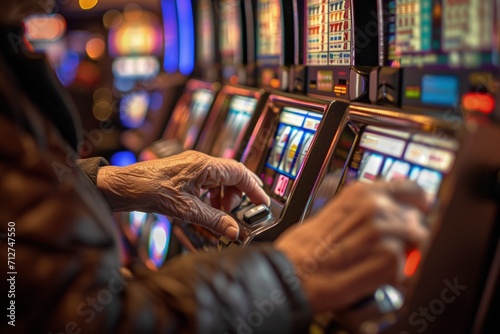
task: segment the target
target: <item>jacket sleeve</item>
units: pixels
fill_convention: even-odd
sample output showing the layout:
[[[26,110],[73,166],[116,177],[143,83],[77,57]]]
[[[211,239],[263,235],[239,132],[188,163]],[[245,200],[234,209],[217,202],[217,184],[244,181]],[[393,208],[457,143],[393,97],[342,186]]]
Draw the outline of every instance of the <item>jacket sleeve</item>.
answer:
[[[93,157],[95,158],[77,159],[76,162],[79,168],[87,175],[88,179],[92,182],[95,187],[97,187],[97,178],[98,172],[100,167],[107,166],[109,165],[108,161],[101,157]]]
[[[282,333],[299,331],[308,325],[309,308],[297,277],[293,272],[293,267],[283,255],[270,247],[240,249],[217,255],[212,254],[183,256],[170,262],[159,272],[143,272],[126,281],[120,273],[119,234],[111,222],[104,200],[76,165],[68,162],[59,139],[45,123],[37,128],[39,133],[45,132],[46,141],[42,146],[29,134],[24,132],[0,115],[0,234],[6,237],[9,221],[15,225],[15,275],[11,277],[5,269],[0,272],[0,281],[5,282],[13,277],[15,296],[6,302],[14,303],[14,328],[5,321],[0,322],[0,333],[32,332],[61,333]],[[3,239],[0,245],[2,263],[7,264],[8,241]]]

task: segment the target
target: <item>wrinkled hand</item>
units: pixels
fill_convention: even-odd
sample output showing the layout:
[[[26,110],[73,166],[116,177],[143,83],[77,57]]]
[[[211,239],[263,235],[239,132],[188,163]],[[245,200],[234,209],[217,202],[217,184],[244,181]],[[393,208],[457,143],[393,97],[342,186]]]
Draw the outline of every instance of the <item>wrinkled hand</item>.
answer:
[[[407,181],[395,181],[388,183],[379,183],[368,185],[358,183],[346,188],[333,200],[326,205],[317,215],[312,217],[302,225],[289,231],[275,242],[275,246],[282,251],[293,263],[314,311],[318,312],[343,310],[371,293],[383,284],[399,284],[404,278],[403,272],[406,251],[414,247],[428,236],[428,232],[421,222],[422,216],[429,208],[423,191],[414,183]]]
[[[256,180],[256,176],[247,169],[244,165],[233,160],[216,158],[194,151],[189,151],[168,158],[137,163],[126,167],[104,167],[99,170],[97,184],[114,211],[135,211],[154,212],[168,215],[186,222],[201,225],[217,234],[225,236],[232,240],[236,240],[239,234],[238,224],[228,215],[221,210],[229,211],[240,204],[243,192],[256,204],[269,204],[270,199],[261,188]],[[199,198],[205,190],[210,190],[211,207],[205,204]]]

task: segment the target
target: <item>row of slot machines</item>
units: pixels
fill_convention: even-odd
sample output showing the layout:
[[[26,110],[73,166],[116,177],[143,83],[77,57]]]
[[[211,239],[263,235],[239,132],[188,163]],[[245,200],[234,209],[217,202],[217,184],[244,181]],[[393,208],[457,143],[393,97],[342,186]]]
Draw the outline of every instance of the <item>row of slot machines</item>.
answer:
[[[144,160],[167,157],[191,149],[215,156],[239,160],[260,178],[263,188],[272,199],[269,207],[244,201],[230,213],[241,224],[239,241],[230,242],[198,227],[153,213],[125,213],[119,219],[133,258],[150,269],[157,270],[171,257],[184,252],[212,252],[274,240],[287,229],[301,223],[317,212],[345,186],[355,181],[369,183],[379,180],[410,179],[420,185],[434,205],[425,222],[431,231],[429,239],[418,249],[409,252],[405,268],[406,282],[403,286],[383,286],[342,314],[328,314],[316,319],[313,328],[322,332],[387,333],[480,333],[499,326],[493,315],[499,301],[500,257],[498,214],[500,155],[494,145],[500,138],[498,99],[499,59],[498,21],[500,6],[499,1],[405,0],[381,0],[368,3],[352,0],[326,0],[284,1],[274,0],[213,2],[201,0],[197,2],[199,70],[198,78],[189,80],[169,119],[161,139],[141,151],[140,158]],[[215,34],[217,24],[223,33]]]

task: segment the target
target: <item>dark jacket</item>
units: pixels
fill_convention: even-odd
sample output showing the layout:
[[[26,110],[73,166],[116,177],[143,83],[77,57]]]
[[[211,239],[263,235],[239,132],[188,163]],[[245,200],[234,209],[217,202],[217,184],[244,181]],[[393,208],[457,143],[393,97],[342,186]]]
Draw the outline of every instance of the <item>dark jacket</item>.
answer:
[[[18,69],[4,56],[0,56],[0,227],[1,281],[3,300],[8,297],[2,308],[9,317],[2,316],[0,332],[63,333],[274,333],[299,332],[305,330],[310,318],[310,311],[299,281],[293,272],[293,267],[283,255],[270,247],[239,249],[217,255],[188,255],[171,261],[158,272],[145,272],[128,281],[120,275],[119,231],[113,224],[107,205],[86,174],[76,164],[74,154],[67,150],[68,145],[54,123],[32,94],[44,94],[44,86],[39,92],[27,91],[20,81]],[[96,171],[100,161],[91,162],[87,169]]]

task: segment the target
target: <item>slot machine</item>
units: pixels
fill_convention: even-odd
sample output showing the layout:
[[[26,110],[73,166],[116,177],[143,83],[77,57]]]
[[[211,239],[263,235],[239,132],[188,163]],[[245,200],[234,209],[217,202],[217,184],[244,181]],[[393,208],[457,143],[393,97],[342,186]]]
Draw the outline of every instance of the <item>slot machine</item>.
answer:
[[[500,167],[500,152],[494,145],[500,138],[497,103],[499,71],[496,61],[499,52],[497,30],[499,5],[497,1],[401,1],[379,1],[380,65],[371,72],[369,95],[371,103],[351,103],[330,147],[328,155],[319,175],[319,185],[314,191],[302,219],[312,216],[341,189],[354,181],[369,183],[379,180],[410,179],[420,185],[433,205],[432,210],[423,223],[429,228],[430,236],[419,249],[408,250],[404,271],[407,280],[400,286],[382,286],[350,309],[319,320],[317,326],[326,332],[379,333],[463,333],[498,332],[498,321],[493,319],[498,302],[500,259],[500,230],[498,225],[498,174]]]
[[[220,60],[217,51],[218,38],[217,30],[218,26],[215,19],[216,14],[215,7],[211,1],[201,0],[196,3],[195,9],[197,40],[192,42],[196,44],[196,63],[194,69],[193,78],[186,83],[185,89],[176,105],[160,139],[141,152],[140,159],[147,160],[171,156],[186,150],[194,149],[221,86],[219,81]]]
[[[264,190],[271,198],[271,206],[255,205],[246,199],[230,213],[240,225],[239,239],[233,243],[206,233],[195,233],[185,230],[189,241],[187,248],[208,251],[218,251],[224,248],[246,246],[254,240],[264,240],[264,235],[277,229],[283,229],[294,224],[302,212],[320,166],[313,161],[324,159],[329,147],[321,143],[332,141],[333,132],[321,129],[341,123],[347,103],[321,100],[305,97],[298,99],[293,95],[282,93],[280,94],[271,94],[252,131],[240,161],[260,178]]]
[[[254,24],[254,11],[251,1],[227,0],[219,0],[214,2],[219,21],[219,35],[218,40],[219,52],[221,60],[221,73],[222,81],[226,83],[253,86],[255,65],[255,47]]]
[[[160,139],[141,151],[139,155],[139,160],[148,160],[167,157],[187,150],[194,149],[212,106],[221,87],[220,82],[210,81],[217,72],[212,70],[216,67],[215,49],[216,38],[214,22],[214,9],[210,1],[199,1],[195,12],[191,7],[191,2],[177,0],[171,9],[176,11],[179,16],[179,39],[183,42],[178,44],[178,50],[172,54],[175,61],[175,54],[178,54],[178,70],[186,75],[192,72],[200,79],[190,79],[186,82],[183,92],[177,101]],[[133,260],[146,267],[153,270],[158,269],[166,259],[179,253],[181,249],[177,247],[177,240],[172,233],[173,228],[170,217],[149,213],[145,215],[141,212],[121,213],[118,219]],[[196,69],[194,62],[194,13],[198,14],[197,31],[205,37],[198,44]],[[164,1],[164,4],[172,4],[172,1]]]
[[[298,63],[299,59],[299,54],[298,50],[299,38],[297,19],[297,0],[290,1],[272,0],[258,0],[256,12],[256,54],[257,76],[257,86],[265,88],[270,88],[285,91],[289,90],[290,70],[291,66]]]
[[[378,28],[377,5],[376,1],[341,0],[337,1],[319,0],[306,0],[304,6],[304,26],[305,38],[304,55],[307,74],[307,82],[305,89],[306,95],[355,101],[367,98],[369,73],[372,68],[378,65]]]
[[[140,155],[140,160],[144,161],[171,156],[190,149],[194,149],[199,136],[211,108],[215,100],[216,95],[220,88],[220,84],[191,79],[187,82],[185,91],[178,102],[163,135],[163,139],[154,143],[149,147],[143,150]],[[144,265],[153,270],[158,269],[166,259],[177,254],[181,251],[176,240],[171,233],[173,228],[170,217],[160,215],[140,212],[124,212],[119,215],[118,220],[126,240],[132,258],[136,258]],[[155,238],[153,234],[160,235],[166,234],[168,238],[159,237]],[[155,254],[154,258],[147,256]]]
[[[255,49],[253,43],[253,9],[251,1],[226,0],[220,0],[212,4],[218,14],[219,28],[218,38],[221,61],[221,69],[223,85],[210,112],[195,149],[208,154],[219,157],[239,159],[246,144],[249,135],[246,131],[254,128],[268,95],[265,90],[245,85],[248,81],[247,73],[251,73],[253,65],[248,63],[255,57]]]
[[[124,146],[136,154],[160,138],[164,127],[167,123],[172,111],[184,88],[188,72],[180,68],[180,59],[190,59],[190,51],[180,47],[179,41],[181,36],[185,31],[189,31],[189,24],[193,24],[189,18],[189,14],[176,7],[175,0],[163,0],[158,5],[159,16],[156,12],[145,12],[139,15],[139,19],[125,19],[131,16],[125,13],[114,20],[118,22],[122,19],[122,24],[110,23],[109,42],[109,51],[111,56],[115,58],[112,67],[115,83],[115,89],[124,92],[119,106],[121,123],[126,129],[121,136],[121,141]]]

